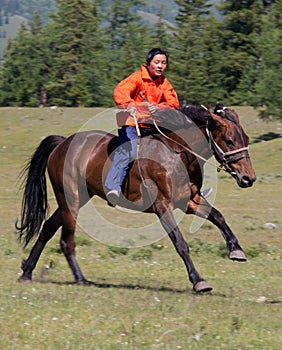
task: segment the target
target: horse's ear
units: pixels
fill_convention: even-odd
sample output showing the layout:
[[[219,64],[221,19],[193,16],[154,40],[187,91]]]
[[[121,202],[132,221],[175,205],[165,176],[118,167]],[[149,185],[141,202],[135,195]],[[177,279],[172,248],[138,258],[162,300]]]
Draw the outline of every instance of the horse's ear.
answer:
[[[239,117],[236,111],[233,110],[225,106],[221,103],[219,103],[215,106],[214,110],[214,114],[215,114],[223,118],[229,119],[230,120],[238,124],[239,124]]]
[[[221,103],[217,103],[214,109],[214,114],[215,114],[223,118],[226,116],[225,111],[225,109],[228,107],[226,107]]]

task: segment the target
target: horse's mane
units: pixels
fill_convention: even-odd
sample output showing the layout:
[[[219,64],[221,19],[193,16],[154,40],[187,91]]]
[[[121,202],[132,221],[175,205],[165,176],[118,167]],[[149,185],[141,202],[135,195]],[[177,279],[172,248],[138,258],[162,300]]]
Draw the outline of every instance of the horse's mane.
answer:
[[[159,126],[172,131],[183,128],[187,128],[193,124],[200,126],[206,125],[207,121],[212,119],[210,110],[204,106],[189,105],[183,104],[179,110],[175,110],[169,108],[161,110],[154,114],[155,119],[158,121],[157,123]],[[233,110],[226,107],[221,103],[217,103],[212,113],[224,118],[225,118],[235,123],[237,123],[236,115]]]
[[[211,117],[211,115],[209,110],[203,106],[187,105],[183,105],[180,110],[181,112],[198,126],[205,125],[208,119],[209,120]]]
[[[171,131],[189,127],[194,123],[199,126],[205,124],[206,122],[211,116],[209,111],[203,107],[197,106],[185,106],[178,110],[168,108],[161,110],[154,114],[155,119],[158,125]]]
[[[195,106],[183,105],[180,110],[183,113],[190,118],[193,122],[199,126],[206,124],[207,120],[211,119],[211,113],[207,108],[203,106],[199,107],[200,106]],[[221,103],[217,103],[214,108],[213,113],[214,114],[221,117],[229,120],[235,123],[235,124],[238,123],[238,119],[236,117],[236,113],[231,109],[225,106]]]

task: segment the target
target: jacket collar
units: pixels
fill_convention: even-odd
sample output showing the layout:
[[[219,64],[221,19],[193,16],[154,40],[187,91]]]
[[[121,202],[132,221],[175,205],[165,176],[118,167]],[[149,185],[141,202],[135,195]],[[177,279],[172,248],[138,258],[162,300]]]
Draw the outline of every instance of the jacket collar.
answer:
[[[142,64],[141,67],[141,72],[142,80],[147,80],[156,82],[161,81],[165,78],[163,76],[159,77],[157,77],[154,81],[152,78],[149,73],[147,68],[145,64]]]

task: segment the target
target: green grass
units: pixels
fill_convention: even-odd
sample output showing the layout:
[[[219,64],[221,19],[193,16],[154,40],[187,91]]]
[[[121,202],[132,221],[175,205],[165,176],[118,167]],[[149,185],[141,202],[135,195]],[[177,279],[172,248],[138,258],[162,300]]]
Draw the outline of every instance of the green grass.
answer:
[[[17,187],[18,175],[22,166],[38,145],[42,137],[51,134],[68,135],[79,130],[91,117],[102,111],[97,109],[26,109],[0,108],[0,133],[1,137],[0,152],[1,168],[0,189],[1,193],[0,256],[1,275],[0,314],[0,349],[28,349],[93,349],[97,350],[150,349],[235,349],[268,349],[278,350],[282,349],[281,305],[282,298],[281,237],[282,139],[278,138],[264,142],[254,143],[256,139],[271,132],[281,134],[281,124],[275,121],[269,122],[261,121],[253,109],[238,107],[242,123],[251,138],[250,152],[258,180],[251,189],[240,189],[229,176],[219,172],[215,205],[223,214],[244,248],[249,260],[245,263],[233,263],[226,258],[221,236],[215,227],[209,223],[205,223],[198,232],[190,234],[189,230],[193,217],[186,216],[180,223],[180,228],[191,247],[193,260],[200,273],[214,287],[213,292],[203,295],[193,294],[182,262],[167,237],[151,245],[133,249],[110,247],[91,239],[78,227],[77,234],[77,258],[86,277],[96,283],[95,287],[84,287],[73,284],[73,278],[63,255],[59,249],[59,233],[50,241],[43,253],[34,272],[34,282],[27,284],[18,284],[21,260],[29,254],[18,245],[14,231],[14,222],[19,213],[21,195]],[[101,202],[109,212],[125,220],[126,213],[118,213]],[[272,230],[263,228],[265,222],[275,223],[278,228]],[[109,128],[108,120],[101,118],[101,128]],[[54,195],[50,189],[51,210],[55,206]]]

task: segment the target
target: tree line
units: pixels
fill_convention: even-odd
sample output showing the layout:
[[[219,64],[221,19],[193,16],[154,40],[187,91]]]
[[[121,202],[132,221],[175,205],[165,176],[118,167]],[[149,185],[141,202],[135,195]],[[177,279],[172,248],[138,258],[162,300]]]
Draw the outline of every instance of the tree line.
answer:
[[[228,105],[249,105],[263,108],[263,116],[271,116],[281,118],[282,98],[280,91],[282,83],[282,57],[281,53],[282,33],[282,1],[252,0],[244,1],[230,0],[222,1],[218,9],[223,20],[218,20],[210,10],[210,2],[203,0],[174,0],[179,9],[173,25],[163,20],[163,8],[160,6],[157,23],[149,25],[135,12],[136,6],[144,5],[144,0],[113,0],[106,10],[99,5],[100,1],[80,0],[56,0],[58,11],[51,15],[47,23],[43,25],[39,14],[35,12],[29,27],[22,25],[15,38],[9,41],[0,70],[0,106],[33,106],[46,105],[94,107],[98,106],[111,107],[113,103],[113,89],[120,80],[139,68],[144,61],[147,51],[153,47],[161,47],[168,50],[170,56],[167,76],[177,91],[180,101],[184,100],[191,104],[213,104],[219,100]]]

